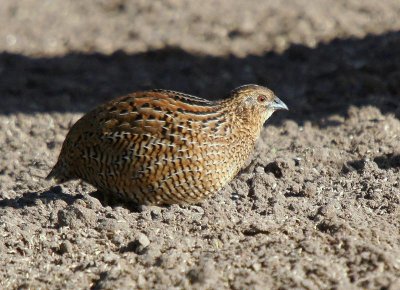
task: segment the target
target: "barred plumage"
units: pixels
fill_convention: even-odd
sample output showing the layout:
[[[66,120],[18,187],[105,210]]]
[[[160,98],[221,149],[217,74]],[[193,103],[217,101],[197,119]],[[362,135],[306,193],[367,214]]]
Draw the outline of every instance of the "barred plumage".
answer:
[[[59,183],[74,179],[81,179],[110,194],[116,194],[124,199],[144,204],[194,203],[219,190],[235,176],[250,155],[263,124],[276,109],[288,109],[269,89],[255,85],[246,85],[231,91],[229,99],[218,101],[210,101],[178,92],[163,90],[156,90],[133,93],[113,100],[98,107],[85,115],[73,125],[65,140],[57,163],[47,178],[54,177]]]

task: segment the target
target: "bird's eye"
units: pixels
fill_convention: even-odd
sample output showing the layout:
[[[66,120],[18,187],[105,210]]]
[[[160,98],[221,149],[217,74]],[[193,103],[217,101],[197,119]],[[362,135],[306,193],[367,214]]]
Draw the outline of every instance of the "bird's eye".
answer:
[[[258,102],[263,103],[267,100],[266,96],[263,95],[259,95],[257,98]]]

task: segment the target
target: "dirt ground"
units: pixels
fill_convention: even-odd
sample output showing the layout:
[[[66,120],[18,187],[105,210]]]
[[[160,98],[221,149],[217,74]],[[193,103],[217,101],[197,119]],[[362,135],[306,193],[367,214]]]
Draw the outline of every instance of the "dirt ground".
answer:
[[[131,1],[127,0],[67,1],[2,0],[0,6],[0,180],[0,289],[308,289],[400,289],[400,17],[399,0],[275,1]],[[97,104],[122,94],[145,88],[168,88],[206,97],[221,96],[237,85],[253,83],[270,86],[292,110],[274,115],[263,131],[249,165],[223,190],[202,203],[194,206],[149,207],[128,205],[104,205],[95,196],[95,189],[84,183],[72,182],[57,187],[43,179],[55,162],[68,128],[84,113]]]

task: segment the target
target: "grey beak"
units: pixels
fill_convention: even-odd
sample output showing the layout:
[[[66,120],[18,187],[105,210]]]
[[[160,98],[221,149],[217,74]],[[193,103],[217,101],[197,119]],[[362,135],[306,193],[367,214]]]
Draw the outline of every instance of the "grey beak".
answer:
[[[289,110],[286,104],[277,97],[275,97],[275,98],[271,105],[272,109],[277,110]]]

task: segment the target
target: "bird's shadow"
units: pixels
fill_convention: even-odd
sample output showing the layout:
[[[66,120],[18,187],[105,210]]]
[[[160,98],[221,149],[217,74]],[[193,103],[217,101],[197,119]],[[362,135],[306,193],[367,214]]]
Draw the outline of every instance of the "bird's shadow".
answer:
[[[96,190],[89,193],[90,196],[99,200],[103,207],[109,206],[114,208],[115,207],[122,207],[130,211],[130,212],[139,213],[147,211],[150,206],[148,205],[139,204],[132,201],[127,201],[115,195],[111,195],[108,193],[100,190]],[[171,206],[169,205],[164,205],[160,204],[162,205],[157,205],[157,207],[164,208],[168,208]]]
[[[54,186],[42,191],[32,191],[26,192],[21,195],[14,198],[5,198],[0,200],[0,208],[4,208],[9,207],[18,209],[23,208],[36,206],[38,200],[45,204],[58,200],[62,200],[69,205],[73,204],[76,200],[84,198],[82,194],[72,195],[62,192],[62,188],[59,186]]]
[[[39,200],[43,205],[58,200],[62,200],[68,205],[73,205],[76,201],[85,199],[87,196],[80,194],[72,195],[64,192],[60,184],[41,191],[31,191],[22,193],[22,195],[14,198],[8,198],[0,199],[0,208],[12,208],[19,209],[37,206]],[[152,205],[145,205],[136,203],[132,201],[127,201],[99,190],[94,190],[87,195],[98,200],[104,208],[105,207],[109,206],[113,208],[118,207],[122,207],[133,213],[141,213],[146,211],[153,207]],[[172,206],[170,205],[161,205],[163,204],[155,206],[162,209],[166,209]],[[181,206],[185,208],[185,205]]]

